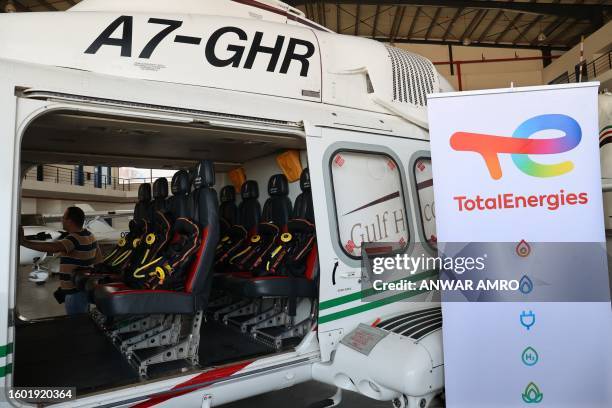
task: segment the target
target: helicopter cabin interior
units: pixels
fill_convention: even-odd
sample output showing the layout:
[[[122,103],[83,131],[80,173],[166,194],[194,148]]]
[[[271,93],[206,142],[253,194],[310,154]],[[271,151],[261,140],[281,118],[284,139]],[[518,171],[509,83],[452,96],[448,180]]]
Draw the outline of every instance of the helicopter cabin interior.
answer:
[[[181,123],[133,115],[128,108],[121,115],[91,110],[53,110],[34,119],[23,133],[20,152],[22,177],[32,166],[50,164],[122,166],[178,170],[169,183],[164,177],[138,186],[138,197],[129,231],[115,246],[104,253],[105,260],[91,268],[83,268],[70,277],[78,289],[86,291],[91,302],[89,314],[30,319],[21,318],[16,309],[13,374],[13,386],[75,386],[81,395],[269,355],[293,351],[317,322],[318,268],[314,216],[307,166],[306,145],[303,130],[288,123],[281,131],[277,123],[269,131],[219,127],[205,123]],[[297,173],[290,182],[277,163],[278,155],[288,151],[297,152]],[[238,167],[245,173],[229,176]]]

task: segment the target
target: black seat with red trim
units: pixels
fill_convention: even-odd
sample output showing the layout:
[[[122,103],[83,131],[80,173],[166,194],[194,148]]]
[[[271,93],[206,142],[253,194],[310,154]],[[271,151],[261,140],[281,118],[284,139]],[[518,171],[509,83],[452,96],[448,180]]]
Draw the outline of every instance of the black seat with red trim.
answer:
[[[168,207],[168,193],[169,189],[168,184],[168,180],[165,178],[159,178],[154,181],[152,189],[153,195],[152,207],[153,211],[166,211]]]
[[[139,186],[138,193],[138,200],[134,208],[133,218],[129,224],[129,232],[124,236],[120,238],[117,244],[104,258],[103,262],[94,266],[94,273],[119,273],[120,270],[129,260],[140,240],[151,228],[149,224],[152,222],[151,185],[147,183],[144,183]]]
[[[215,252],[215,257],[214,268],[216,272],[224,272],[233,256],[239,252],[248,245],[249,233],[242,225],[233,225],[222,235]]]
[[[193,215],[194,221],[201,227],[201,243],[186,284],[186,291],[193,293],[196,297],[196,308],[201,311],[207,307],[213,278],[213,265],[215,257],[215,250],[220,238],[220,232],[217,193],[213,187],[215,183],[215,175],[213,163],[208,160],[204,160],[197,166],[193,183],[194,187],[192,194]]]
[[[164,250],[144,265],[140,266],[133,271],[133,277],[138,278],[139,287],[149,289],[164,289],[180,291],[184,291],[188,270],[199,247],[201,236],[200,228],[192,220],[182,217],[178,217],[172,227],[171,238]]]
[[[94,265],[93,269],[93,273],[98,274],[121,274],[122,269],[128,264],[134,252],[135,252],[143,238],[151,228],[150,224],[146,220],[133,218],[129,223],[129,232],[124,236],[120,238],[116,246],[106,255],[101,263]]]
[[[296,197],[293,209],[292,218],[295,219],[304,219],[314,224],[314,211],[312,197],[310,177],[308,168],[305,168],[302,172],[300,178],[300,186],[302,193]]]
[[[139,275],[137,271],[144,265],[146,265],[156,258],[165,248],[170,239],[172,233],[171,229],[172,225],[167,214],[157,210],[154,214],[153,220],[148,231],[137,244],[133,253],[128,262],[121,270],[122,281],[129,287],[141,287],[144,277]]]
[[[251,236],[246,242],[244,246],[231,257],[228,262],[232,270],[239,276],[251,276],[254,270],[258,268],[266,255],[272,250],[275,243],[278,239],[280,235],[280,228],[276,225],[272,223],[262,223],[259,224],[258,233]]]
[[[177,260],[181,263],[169,262],[170,267],[175,271],[181,268],[181,285],[176,286],[176,281],[172,286],[180,289],[170,289],[157,281],[157,286],[147,282],[144,286],[155,287],[155,289],[135,289],[123,284],[111,284],[98,286],[95,291],[95,302],[99,310],[106,316],[141,314],[191,314],[206,307],[212,276],[211,269],[214,257],[214,252],[219,236],[218,206],[216,193],[213,187],[215,178],[213,164],[209,161],[204,161],[199,164],[194,183],[194,190],[192,194],[193,213],[194,219],[178,218],[172,233],[172,243],[179,245],[176,249],[171,246],[162,255]],[[150,271],[154,275],[146,275],[151,279],[161,276],[157,267],[166,268],[162,265],[157,265],[160,261],[153,260],[155,269]],[[198,241],[195,247],[188,243]]]
[[[273,248],[267,251],[259,251],[263,254],[257,263],[251,264],[250,275],[246,272],[235,274],[225,283],[234,293],[248,297],[316,297],[317,288],[315,279],[318,267],[316,243],[316,232],[313,222],[304,218],[314,215],[308,168],[302,172],[300,182],[303,193],[297,197],[295,206],[298,211],[295,215],[303,217],[285,221],[286,207],[284,201],[277,201],[274,205],[266,203],[264,208],[273,209],[272,214],[264,214],[264,217],[272,217],[278,222],[286,222],[285,230],[274,243]],[[270,178],[269,189],[279,188],[275,192],[277,197],[287,197],[283,193],[288,192],[288,184],[285,175],[276,175]],[[270,202],[274,196],[270,190]]]
[[[316,283],[317,253],[315,231],[314,225],[306,220],[298,219],[289,221],[288,226],[289,231],[281,234],[278,240],[274,242],[271,250],[266,252],[252,271],[253,276],[249,277],[245,274],[234,274],[227,285],[237,294],[248,297],[316,297],[317,290]]]
[[[238,208],[238,224],[242,226],[251,234],[255,233],[261,218],[261,207],[258,200],[259,196],[259,190],[257,182],[253,180],[246,180],[241,187],[241,198],[242,200]]]
[[[269,197],[264,204],[261,220],[257,228],[257,233],[251,234],[242,246],[229,258],[228,262],[232,271],[237,272],[237,276],[251,276],[254,270],[259,267],[262,260],[273,248],[274,243],[278,240],[279,235],[287,230],[287,223],[291,214],[292,208],[291,202],[288,197],[289,188],[286,176],[282,174],[278,174],[273,176],[269,179],[268,186],[268,191]]]
[[[189,173],[184,170],[179,170],[172,176],[171,187],[172,195],[168,200],[167,212],[168,211],[172,219],[176,219],[182,217],[190,218],[192,215],[192,201],[190,196],[191,188],[191,182]]]
[[[138,200],[134,208],[133,218],[129,224],[129,232],[124,236],[120,238],[116,246],[106,255],[101,263],[94,265],[94,267],[76,271],[73,276],[73,281],[79,290],[91,290],[96,283],[101,280],[112,281],[121,280],[125,270],[134,256],[140,243],[145,235],[152,230],[152,225],[153,216],[151,198],[151,185],[148,183],[144,183],[139,186],[138,193]]]
[[[151,185],[148,183],[144,183],[139,186],[138,193],[138,200],[135,206],[134,211],[133,218],[136,220],[142,220],[151,221],[152,217],[152,207],[151,200],[152,194]]]
[[[215,268],[216,272],[225,272],[231,259],[237,254],[243,251],[249,244],[251,237],[256,235],[261,216],[261,207],[258,199],[259,195],[259,191],[257,182],[252,180],[246,180],[241,187],[241,202],[237,209],[236,220],[233,224],[224,230],[223,225],[223,219],[221,220],[221,229],[223,232],[216,250],[215,259]],[[227,186],[222,190],[221,199],[229,200],[231,193],[225,190],[233,187]],[[221,203],[220,212],[220,216],[223,217],[222,212],[226,210]],[[231,210],[227,211],[231,214]]]
[[[264,204],[262,212],[262,221],[272,223],[278,226],[282,231],[286,230],[287,223],[292,214],[292,203],[288,197],[289,191],[289,187],[287,177],[283,174],[276,174],[269,179],[268,186],[268,191],[269,197]]]
[[[223,237],[230,228],[238,223],[238,208],[236,204],[236,192],[234,186],[229,185],[222,188],[220,192],[220,203],[219,212],[221,233]]]

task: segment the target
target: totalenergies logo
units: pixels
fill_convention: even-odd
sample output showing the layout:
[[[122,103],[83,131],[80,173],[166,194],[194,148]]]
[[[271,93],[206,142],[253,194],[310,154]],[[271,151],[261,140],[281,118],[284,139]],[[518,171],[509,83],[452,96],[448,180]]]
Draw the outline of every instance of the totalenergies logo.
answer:
[[[512,160],[519,170],[528,175],[536,177],[554,177],[573,171],[574,165],[571,161],[565,161],[554,164],[543,164],[531,160],[527,155],[542,154],[554,154],[566,152],[575,148],[581,141],[581,129],[577,121],[567,115],[559,114],[546,114],[533,117],[525,121],[516,129],[511,137],[465,132],[455,132],[450,139],[450,144],[453,149],[459,151],[472,151],[480,154],[485,161],[491,177],[496,180],[502,178],[502,171],[498,155],[502,153],[511,153]],[[564,136],[552,139],[529,139],[533,134],[546,130],[558,130],[564,132]]]

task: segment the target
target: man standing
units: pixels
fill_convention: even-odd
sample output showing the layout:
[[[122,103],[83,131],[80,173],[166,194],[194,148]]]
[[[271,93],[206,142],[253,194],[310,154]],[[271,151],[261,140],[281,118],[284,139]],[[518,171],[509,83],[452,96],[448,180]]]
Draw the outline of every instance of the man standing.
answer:
[[[61,253],[60,262],[60,287],[55,295],[59,302],[64,299],[66,311],[68,315],[88,312],[88,303],[87,293],[76,288],[72,281],[72,275],[76,269],[89,267],[102,260],[102,255],[94,235],[89,231],[83,228],[85,215],[82,209],[73,206],[67,208],[63,214],[62,225],[67,234],[55,242],[39,242],[26,240],[21,226],[19,236],[20,245],[33,250],[42,252]]]

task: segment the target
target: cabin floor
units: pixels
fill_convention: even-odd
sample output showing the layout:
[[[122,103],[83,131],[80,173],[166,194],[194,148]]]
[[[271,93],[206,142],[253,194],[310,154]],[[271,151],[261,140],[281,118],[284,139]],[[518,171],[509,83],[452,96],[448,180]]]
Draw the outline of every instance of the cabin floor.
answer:
[[[100,330],[87,314],[78,316],[66,316],[27,323],[20,323],[16,326],[14,386],[76,387],[78,395],[139,382],[138,373],[129,365],[107,337]],[[273,353],[273,350],[217,322],[210,321],[202,326],[199,356],[200,354],[200,367],[208,367]],[[149,375],[151,379],[179,373],[184,370],[192,368],[185,362],[174,362],[151,367]]]
[[[97,391],[135,383],[139,381],[138,375],[125,361],[119,353],[87,315],[55,318],[32,323],[20,323],[16,328],[16,339],[14,380],[15,386],[77,387],[77,396]],[[238,332],[215,322],[208,322],[202,331],[202,340],[200,346],[200,360],[203,367],[222,363],[226,359],[241,355],[245,358],[270,353],[269,349],[254,341],[247,343]],[[305,408],[334,394],[336,389],[329,385],[312,381],[286,389],[264,394],[248,399],[225,405],[222,408],[241,408],[279,406],[290,400],[295,408]],[[352,392],[345,392],[341,406],[355,408],[388,408],[392,405],[387,401],[376,401]],[[151,377],[163,375],[173,371],[180,371],[181,366],[151,372]],[[437,398],[432,404],[431,408],[443,408],[445,403]]]
[[[16,321],[15,339],[14,386],[76,387],[79,395],[139,382],[138,373],[127,362],[111,342],[88,315],[66,316],[63,305],[59,305],[53,296],[53,291],[60,285],[54,276],[43,285],[37,285],[26,280],[31,267],[21,267],[18,282],[18,293],[17,312],[25,319]],[[209,318],[202,326],[199,353],[201,368],[272,354],[276,351],[237,331]],[[193,369],[185,362],[174,362],[151,367],[149,373],[151,379],[179,373],[187,369]]]

